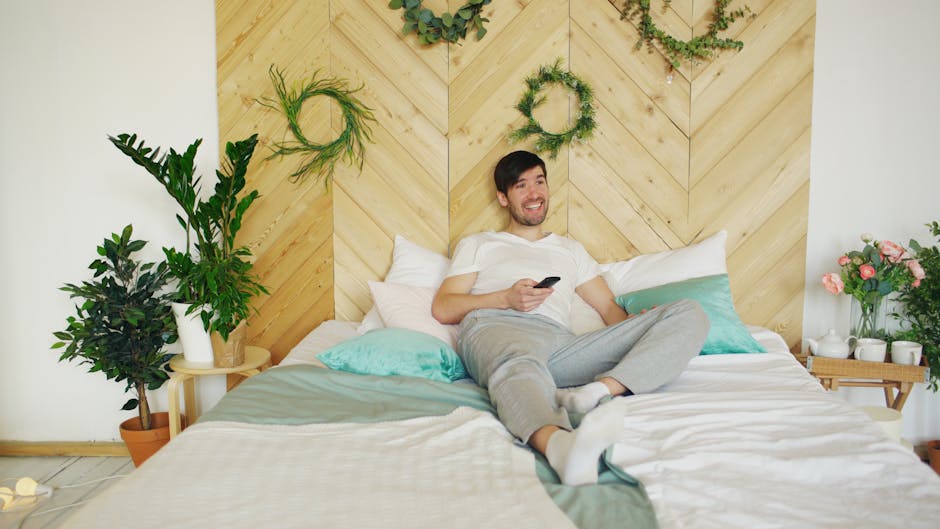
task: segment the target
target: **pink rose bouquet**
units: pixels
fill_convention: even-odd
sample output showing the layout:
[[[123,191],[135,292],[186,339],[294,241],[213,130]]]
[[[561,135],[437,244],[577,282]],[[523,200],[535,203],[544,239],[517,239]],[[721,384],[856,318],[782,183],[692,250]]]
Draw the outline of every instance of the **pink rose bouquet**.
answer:
[[[858,301],[862,312],[861,318],[872,320],[885,297],[907,285],[918,287],[926,275],[919,262],[903,247],[891,241],[877,241],[868,233],[862,235],[862,242],[866,244],[861,251],[849,251],[839,257],[837,263],[841,268],[840,272],[831,272],[824,275],[822,281],[826,290],[833,294],[846,293]],[[853,328],[853,333],[857,333],[861,336],[875,336],[879,330],[873,321],[862,321],[859,328]]]

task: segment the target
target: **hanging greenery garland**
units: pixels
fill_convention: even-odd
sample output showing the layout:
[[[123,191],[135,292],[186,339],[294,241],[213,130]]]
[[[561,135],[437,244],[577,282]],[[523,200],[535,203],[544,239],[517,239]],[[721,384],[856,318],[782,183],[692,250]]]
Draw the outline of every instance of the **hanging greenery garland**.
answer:
[[[362,88],[348,89],[345,81],[335,78],[317,79],[317,73],[304,83],[299,83],[292,89],[288,90],[283,74],[272,65],[268,71],[277,95],[277,101],[269,100],[260,104],[283,112],[295,141],[274,143],[274,153],[267,158],[298,153],[304,154],[304,160],[290,176],[292,182],[303,181],[312,173],[318,178],[324,177],[326,186],[330,183],[338,160],[342,158],[349,163],[358,165],[361,172],[365,148],[364,141],[371,141],[371,130],[367,122],[376,120],[371,110],[359,101],[353,94]],[[344,131],[330,143],[318,144],[307,139],[299,124],[299,115],[305,100],[317,96],[331,97],[339,104],[345,123]]]
[[[650,0],[625,0],[620,19],[632,19],[639,17],[638,27],[641,37],[635,46],[638,50],[645,41],[652,54],[654,40],[660,44],[673,68],[680,68],[680,57],[691,61],[710,58],[716,49],[743,49],[743,41],[718,37],[718,33],[725,30],[740,17],[755,16],[747,6],[726,13],[726,9],[732,0],[716,0],[713,18],[706,34],[696,37],[689,41],[683,41],[667,34],[654,23],[650,13]],[[663,0],[665,10],[670,4],[672,0]]]
[[[439,16],[435,15],[431,10],[422,7],[422,0],[391,0],[387,6],[393,10],[404,9],[403,17],[405,21],[402,30],[402,34],[416,33],[420,42],[426,45],[431,45],[441,40],[456,43],[465,38],[468,30],[475,27],[477,40],[481,40],[487,31],[484,26],[484,22],[490,21],[480,15],[484,6],[490,4],[492,0],[470,0],[453,14],[446,12]]]
[[[536,74],[525,79],[528,89],[515,107],[528,119],[526,125],[511,132],[508,139],[513,143],[524,140],[531,135],[538,135],[534,147],[537,152],[549,151],[551,159],[556,158],[559,149],[573,140],[584,140],[590,137],[596,125],[594,118],[593,93],[589,85],[569,72],[561,68],[562,59],[558,59],[552,66],[541,66]],[[545,131],[533,115],[534,109],[543,103],[547,98],[537,96],[546,83],[558,84],[574,92],[578,99],[578,116],[573,126],[565,132],[555,133]]]

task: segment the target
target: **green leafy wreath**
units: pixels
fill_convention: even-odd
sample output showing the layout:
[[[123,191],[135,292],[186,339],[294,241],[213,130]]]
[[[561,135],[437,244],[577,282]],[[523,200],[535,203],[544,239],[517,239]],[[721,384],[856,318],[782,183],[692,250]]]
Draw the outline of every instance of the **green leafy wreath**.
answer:
[[[672,67],[680,68],[679,58],[685,58],[691,61],[710,58],[716,49],[743,49],[743,41],[718,37],[718,33],[725,30],[740,17],[755,16],[747,6],[726,13],[726,8],[733,0],[715,0],[714,19],[709,25],[708,32],[689,41],[683,41],[667,34],[655,25],[650,14],[650,0],[626,0],[620,19],[632,19],[639,16],[640,39],[636,44],[636,50],[645,42],[652,54],[654,39],[662,46]],[[665,10],[672,0],[663,0]]]
[[[552,159],[556,158],[559,149],[573,140],[585,140],[591,136],[596,125],[594,118],[595,112],[593,105],[593,92],[589,85],[571,73],[561,68],[562,59],[558,59],[552,66],[541,66],[537,74],[526,78],[525,83],[529,88],[515,107],[527,118],[527,123],[522,127],[511,132],[508,139],[513,143],[524,140],[531,135],[539,136],[534,145],[535,150],[540,152],[548,151]],[[545,97],[536,97],[546,83],[552,83],[561,85],[575,93],[579,99],[578,110],[578,118],[570,129],[561,133],[546,132],[533,116],[533,110],[545,101]]]
[[[479,41],[487,32],[483,23],[490,21],[480,15],[484,6],[489,4],[492,0],[470,0],[453,14],[446,12],[437,17],[431,10],[422,7],[422,0],[391,0],[387,6],[392,9],[405,9],[403,16],[405,22],[402,29],[403,36],[415,31],[421,44],[430,45],[442,40],[455,43],[465,38],[468,30],[476,27],[476,37]]]
[[[364,141],[371,141],[371,129],[367,121],[376,121],[372,111],[353,95],[363,87],[349,90],[345,81],[334,78],[317,79],[317,71],[305,82],[296,84],[293,89],[288,90],[283,74],[272,65],[268,71],[277,95],[277,101],[259,102],[265,106],[283,112],[295,141],[274,143],[273,152],[267,159],[298,153],[305,153],[304,161],[290,176],[290,182],[304,181],[311,172],[318,178],[323,177],[328,186],[334,172],[337,161],[342,158],[351,164],[355,163],[361,172],[365,150]],[[301,129],[298,120],[302,106],[307,99],[316,96],[324,96],[332,98],[339,104],[345,123],[344,131],[330,143],[318,144],[308,140]]]

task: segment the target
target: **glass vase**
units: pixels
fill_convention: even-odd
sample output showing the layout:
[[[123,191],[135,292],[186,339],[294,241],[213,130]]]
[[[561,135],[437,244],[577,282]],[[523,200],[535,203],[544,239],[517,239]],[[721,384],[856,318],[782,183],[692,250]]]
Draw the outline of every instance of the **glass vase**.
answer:
[[[858,338],[874,338],[885,339],[886,335],[886,297],[880,295],[873,303],[861,302],[855,298],[851,298],[850,334]]]

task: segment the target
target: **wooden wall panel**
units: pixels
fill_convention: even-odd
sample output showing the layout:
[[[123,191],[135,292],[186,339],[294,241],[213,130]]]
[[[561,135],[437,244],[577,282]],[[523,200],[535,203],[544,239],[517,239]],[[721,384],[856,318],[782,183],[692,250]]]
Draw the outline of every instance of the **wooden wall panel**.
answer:
[[[251,341],[271,348],[279,359],[316,324],[327,318],[358,320],[371,305],[367,281],[386,275],[396,233],[443,253],[464,235],[486,229],[503,229],[506,216],[496,202],[491,170],[501,155],[532,144],[509,145],[506,134],[524,121],[514,108],[525,89],[524,78],[558,58],[594,88],[598,126],[592,140],[563,149],[555,160],[546,157],[552,194],[547,229],[579,238],[601,262],[682,246],[727,228],[729,270],[737,307],[747,322],[774,328],[794,347],[800,341],[808,185],[815,7],[814,0],[748,0],[756,17],[737,21],[725,35],[744,40],[744,49],[672,71],[660,53],[637,48],[638,28],[620,18],[621,0],[494,0],[485,10],[488,33],[480,42],[472,35],[459,45],[421,46],[413,35],[401,35],[401,12],[388,9],[385,1],[349,0],[218,2],[217,21],[220,133],[224,142],[258,131],[265,146],[287,137],[283,116],[259,105],[256,99],[273,95],[266,69],[275,63],[296,80],[314,72],[346,79],[377,117],[363,167],[338,166],[332,188],[311,182],[292,184],[285,179],[298,160],[255,158],[251,181],[264,195],[250,211],[241,238],[257,254],[256,268],[272,293],[256,301],[260,313],[250,321]],[[655,22],[680,39],[706,32],[714,5],[713,0],[673,0],[667,8],[652,2]],[[304,109],[305,131],[324,142],[343,128],[342,116],[331,102],[311,100]],[[535,115],[550,131],[568,128],[576,100],[565,90],[550,88]],[[425,0],[424,5],[437,13],[463,5],[463,0]]]
[[[815,15],[815,0],[764,0],[748,3],[757,15],[751,19],[737,21],[728,32],[745,43],[743,51],[721,54],[714,60],[694,67],[691,95],[690,222],[707,233],[727,228],[729,273],[737,307],[746,321],[779,331],[794,350],[800,348],[802,312],[793,308],[802,306],[805,264],[805,240],[807,220]],[[693,11],[712,11],[712,1],[694,0]],[[694,16],[697,33],[706,29],[708,19]]]
[[[332,0],[331,5],[332,26],[331,59],[333,75],[365,84],[360,94],[362,102],[374,110],[378,122],[373,126],[376,142],[367,146],[367,156],[361,175],[353,168],[345,167],[338,171],[333,190],[336,207],[336,271],[335,282],[336,314],[340,319],[359,320],[372,304],[367,281],[383,277],[388,268],[395,234],[401,234],[415,242],[442,252],[447,250],[447,159],[448,105],[447,50],[445,46],[421,47],[414,38],[403,38],[399,30],[402,24],[400,14],[387,8],[386,3],[355,0]],[[445,2],[427,2],[426,6],[439,12],[445,8]]]
[[[285,72],[289,79],[301,79],[329,66],[329,0],[261,1],[233,2],[219,0],[216,4],[217,32],[217,64],[220,135],[221,142],[240,140],[253,133],[259,133],[259,144],[249,169],[248,188],[257,188],[262,195],[248,212],[238,239],[251,248],[256,258],[254,268],[271,293],[253,301],[258,313],[249,320],[248,338],[250,343],[270,348],[275,363],[288,353],[290,348],[322,319],[333,317],[333,225],[332,202],[323,185],[312,180],[297,184],[287,181],[298,162],[291,159],[268,159],[271,143],[288,139],[282,116],[258,102],[275,96],[268,72],[272,64]],[[329,103],[312,100],[303,110],[303,127],[312,139],[327,139],[332,134]]]
[[[530,144],[509,145],[506,134],[524,123],[524,118],[513,108],[526,90],[524,79],[536,73],[541,65],[552,63],[559,58],[568,63],[569,4],[561,0],[534,0],[510,6],[508,2],[494,2],[484,14],[492,20],[500,19],[499,28],[491,28],[481,43],[486,51],[474,53],[463,49],[478,45],[473,36],[462,46],[452,45],[450,93],[449,173],[451,222],[449,242],[454,243],[465,235],[487,229],[499,230],[505,226],[505,217],[495,203],[495,187],[492,181],[493,168],[500,157],[513,150],[531,148]],[[550,215],[547,221],[548,230],[567,233],[567,190],[568,168],[566,151],[553,160],[546,159],[549,184],[552,191]],[[566,128],[570,105],[566,93],[560,91],[535,110],[536,117],[547,124]]]

